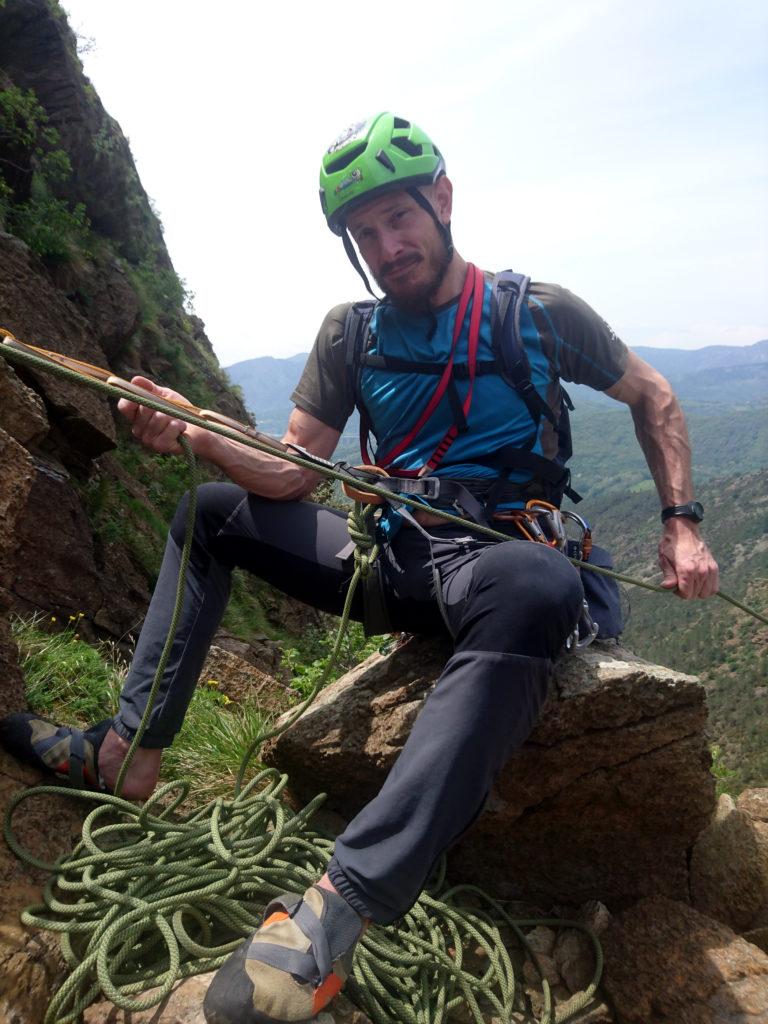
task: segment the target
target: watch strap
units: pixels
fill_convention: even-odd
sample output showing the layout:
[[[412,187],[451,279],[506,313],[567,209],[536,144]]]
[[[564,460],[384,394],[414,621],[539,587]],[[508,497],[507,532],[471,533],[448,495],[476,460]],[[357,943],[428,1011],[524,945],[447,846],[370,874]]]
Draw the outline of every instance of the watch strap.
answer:
[[[666,523],[670,518],[677,517],[687,518],[696,523],[702,522],[703,516],[703,507],[700,502],[692,501],[681,505],[674,505],[664,508],[661,513],[661,519],[662,523]]]

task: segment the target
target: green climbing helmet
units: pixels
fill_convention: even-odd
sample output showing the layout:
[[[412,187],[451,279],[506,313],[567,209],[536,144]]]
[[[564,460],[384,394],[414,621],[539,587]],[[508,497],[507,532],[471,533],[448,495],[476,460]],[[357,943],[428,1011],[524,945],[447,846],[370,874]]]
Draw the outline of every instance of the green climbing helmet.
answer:
[[[343,235],[346,218],[353,208],[376,195],[392,190],[430,184],[445,172],[445,165],[439,150],[424,132],[413,123],[383,111],[366,121],[353,124],[331,145],[323,157],[320,174],[320,196],[322,208],[329,227],[336,235]]]

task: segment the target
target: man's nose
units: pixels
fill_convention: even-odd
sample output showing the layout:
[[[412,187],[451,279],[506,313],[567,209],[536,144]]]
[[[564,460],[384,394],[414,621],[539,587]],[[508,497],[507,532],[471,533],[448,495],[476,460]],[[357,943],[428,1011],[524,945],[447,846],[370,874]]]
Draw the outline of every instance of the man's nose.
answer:
[[[399,232],[385,228],[380,232],[379,241],[381,261],[387,263],[393,262],[402,253],[403,249],[402,239]]]

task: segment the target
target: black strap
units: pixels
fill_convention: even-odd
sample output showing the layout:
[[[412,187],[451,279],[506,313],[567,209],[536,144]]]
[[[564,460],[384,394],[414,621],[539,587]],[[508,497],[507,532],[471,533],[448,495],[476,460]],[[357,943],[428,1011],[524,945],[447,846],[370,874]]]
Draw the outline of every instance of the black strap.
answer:
[[[518,393],[524,402],[537,430],[542,415],[557,429],[557,420],[550,406],[537,392],[531,380],[530,365],[522,339],[520,326],[521,310],[531,278],[510,270],[506,270],[494,275],[492,290],[491,320],[492,328],[492,348],[501,369],[502,376]]]

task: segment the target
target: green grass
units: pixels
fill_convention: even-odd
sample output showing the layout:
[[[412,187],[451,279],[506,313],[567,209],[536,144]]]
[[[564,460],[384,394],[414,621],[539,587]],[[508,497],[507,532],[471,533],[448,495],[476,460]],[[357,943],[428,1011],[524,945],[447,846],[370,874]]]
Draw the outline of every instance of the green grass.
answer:
[[[186,779],[192,783],[193,802],[204,802],[216,796],[231,792],[242,760],[258,736],[266,732],[270,725],[270,719],[262,713],[256,700],[246,700],[241,704],[230,703],[216,688],[204,686],[196,690],[181,731],[172,747],[165,752],[163,762],[163,779]],[[245,778],[250,778],[263,767],[257,760],[251,760]]]
[[[27,619],[15,618],[10,626],[20,653],[20,664],[25,677],[26,695],[31,710],[71,725],[84,727],[117,712],[117,701],[126,667],[113,645],[102,644],[96,649],[80,639],[77,629],[82,615],[71,617],[61,632],[53,632],[60,624],[54,615],[49,618],[38,616]]]
[[[127,666],[112,644],[101,643],[94,647],[83,641],[77,631],[81,616],[71,617],[62,631],[54,632],[61,625],[55,617],[14,618],[12,629],[25,679],[26,695],[30,710],[63,724],[84,728],[116,713]],[[239,704],[232,703],[212,682],[196,688],[181,731],[172,747],[164,753],[161,781],[181,779],[190,782],[190,804],[198,805],[231,790],[243,757],[258,735],[266,731],[271,722],[253,699]],[[262,765],[253,760],[246,777],[250,778]]]

